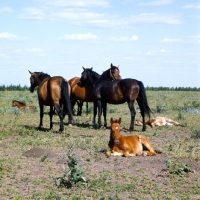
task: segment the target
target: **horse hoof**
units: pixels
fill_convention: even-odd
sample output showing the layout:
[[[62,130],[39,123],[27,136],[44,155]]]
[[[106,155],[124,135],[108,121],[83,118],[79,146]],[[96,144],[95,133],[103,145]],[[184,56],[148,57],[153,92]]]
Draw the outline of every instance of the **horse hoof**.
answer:
[[[111,152],[109,151],[107,151],[106,154],[107,157],[110,157],[111,156]]]
[[[67,126],[71,127],[74,125],[70,124]]]

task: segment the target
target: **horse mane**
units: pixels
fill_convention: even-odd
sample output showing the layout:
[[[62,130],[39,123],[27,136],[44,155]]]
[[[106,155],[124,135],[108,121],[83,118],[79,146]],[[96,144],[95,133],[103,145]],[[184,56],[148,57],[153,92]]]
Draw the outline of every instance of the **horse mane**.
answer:
[[[26,106],[26,104],[17,100],[13,100],[13,102],[16,102],[25,106]]]
[[[42,72],[33,72],[35,73],[39,76],[42,77],[51,76],[49,74]]]

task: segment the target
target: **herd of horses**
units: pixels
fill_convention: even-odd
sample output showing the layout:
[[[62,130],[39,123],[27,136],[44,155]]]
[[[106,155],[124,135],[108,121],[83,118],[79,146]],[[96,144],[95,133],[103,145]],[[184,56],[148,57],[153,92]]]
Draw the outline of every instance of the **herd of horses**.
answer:
[[[37,91],[40,110],[40,122],[39,127],[43,127],[43,114],[44,116],[43,107],[46,106],[50,106],[50,129],[54,126],[52,121],[53,115],[53,108],[55,108],[60,119],[60,125],[59,134],[64,130],[64,125],[63,120],[66,114],[68,115],[68,124],[71,125],[73,124],[73,117],[72,108],[78,100],[81,102],[93,102],[93,119],[94,125],[95,123],[98,129],[102,126],[101,119],[102,112],[104,119],[104,126],[107,126],[106,113],[107,115],[107,103],[114,104],[121,104],[127,102],[130,111],[131,117],[131,121],[129,129],[131,132],[134,128],[134,124],[135,116],[136,112],[134,107],[134,103],[136,100],[139,106],[143,124],[141,130],[146,131],[145,116],[151,117],[150,116],[151,111],[148,104],[145,90],[144,86],[142,82],[135,79],[128,78],[126,79],[121,79],[119,67],[115,66],[111,62],[110,68],[105,71],[100,75],[91,68],[84,68],[80,78],[76,77],[68,81],[64,78],[60,76],[51,76],[42,72],[33,72],[29,71],[30,75],[30,92],[34,92],[34,89],[38,86]],[[98,112],[98,119],[96,124],[96,116]]]
[[[101,75],[94,71],[93,68],[83,68],[83,72],[81,73],[81,77],[74,77],[68,81],[61,76],[54,76],[52,77],[48,74],[41,72],[33,72],[29,71],[30,75],[30,91],[32,94],[37,86],[37,92],[40,111],[40,120],[39,127],[41,128],[43,124],[44,106],[50,106],[50,130],[53,126],[53,111],[56,110],[60,120],[60,124],[59,133],[62,133],[64,129],[64,121],[65,115],[68,115],[68,123],[70,127],[74,123],[73,114],[73,109],[76,103],[78,103],[78,111],[77,115],[81,115],[83,103],[93,102],[93,121],[97,128],[102,127],[101,117],[103,113],[104,125],[107,128],[107,104],[122,104],[126,102],[130,111],[130,115],[131,117],[129,129],[130,132],[134,130],[134,122],[136,121],[136,125],[142,126],[142,131],[146,131],[146,124],[152,127],[156,126],[169,125],[181,125],[177,122],[165,117],[150,118],[152,112],[148,104],[147,98],[144,86],[142,82],[138,80],[129,78],[122,79],[120,73],[119,66],[115,66],[111,63],[110,68],[104,71]],[[124,136],[120,134],[120,129],[121,117],[117,121],[112,118],[110,120],[111,125],[109,146],[111,151],[106,152],[106,156],[115,155],[127,156],[144,155],[156,155],[159,151],[154,150],[149,139],[143,135],[136,135]],[[136,100],[138,104],[143,121],[135,120],[136,112],[134,106]],[[18,106],[20,102],[15,100],[12,104],[14,106]],[[20,109],[28,108],[31,109],[33,108],[24,104]],[[149,121],[145,121],[145,117],[149,117]],[[97,124],[96,122],[96,116],[98,114]]]

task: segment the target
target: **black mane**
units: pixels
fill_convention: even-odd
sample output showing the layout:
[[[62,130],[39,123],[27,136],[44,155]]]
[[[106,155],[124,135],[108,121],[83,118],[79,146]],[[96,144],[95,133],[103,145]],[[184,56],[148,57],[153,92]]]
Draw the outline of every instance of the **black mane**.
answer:
[[[42,72],[33,72],[35,73],[39,76],[42,77],[51,76],[49,74]]]

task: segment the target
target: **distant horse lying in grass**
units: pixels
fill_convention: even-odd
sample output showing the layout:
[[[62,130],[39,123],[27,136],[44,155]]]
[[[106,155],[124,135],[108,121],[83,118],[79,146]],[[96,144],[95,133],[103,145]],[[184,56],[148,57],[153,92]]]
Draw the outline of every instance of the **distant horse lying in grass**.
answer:
[[[22,102],[15,100],[13,100],[12,103],[12,107],[18,107],[18,109],[23,110],[27,109],[31,110],[35,109],[35,106],[31,105],[27,105]]]
[[[153,128],[155,126],[163,126],[170,125],[170,126],[174,125],[179,126],[184,126],[182,125],[181,124],[177,122],[172,120],[172,119],[165,117],[161,117],[159,116],[154,118],[148,120],[148,121],[145,122],[145,124],[151,126]],[[144,124],[140,121],[138,120],[137,119],[135,124],[139,126],[141,126]]]
[[[134,135],[124,136],[120,134],[120,128],[121,118],[115,120],[114,121],[112,117],[110,121],[111,125],[110,136],[110,140],[108,146],[110,147],[111,151],[112,152],[108,151],[106,153],[107,156],[112,156],[110,155],[117,156],[136,156],[141,155],[146,156],[146,155],[150,156],[154,156],[158,153],[160,153],[160,152],[153,149],[151,142],[148,138],[143,135]]]

